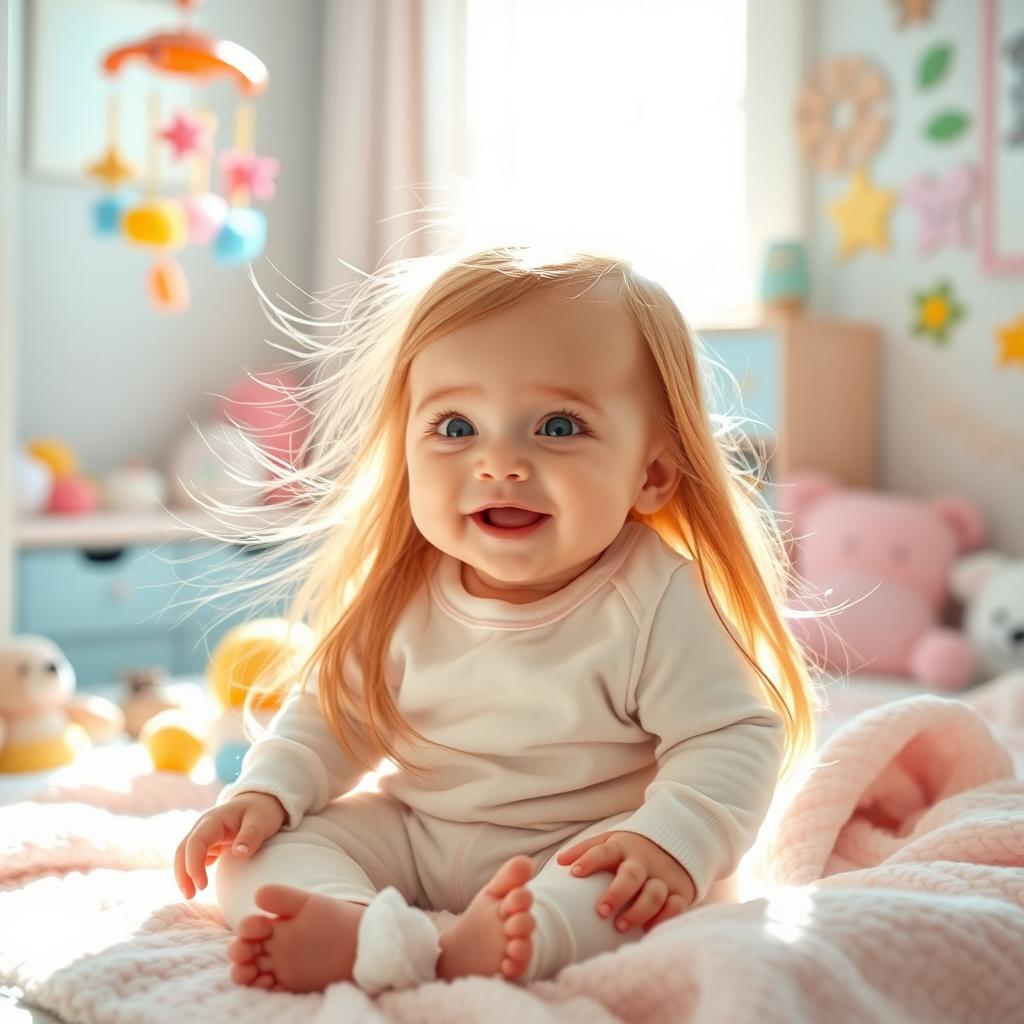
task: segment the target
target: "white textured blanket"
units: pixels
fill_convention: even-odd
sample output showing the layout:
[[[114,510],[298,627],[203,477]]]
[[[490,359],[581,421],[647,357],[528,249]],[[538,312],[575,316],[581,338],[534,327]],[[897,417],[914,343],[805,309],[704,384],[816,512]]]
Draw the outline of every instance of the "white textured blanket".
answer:
[[[1019,1022],[1024,1019],[1024,784],[1015,775],[1012,755],[1024,752],[1024,674],[979,687],[962,702],[924,694],[861,712],[827,739],[816,767],[791,795],[780,798],[749,860],[744,902],[704,907],[667,922],[636,943],[564,970],[555,980],[519,987],[497,979],[467,979],[369,998],[349,983],[332,986],[326,993],[300,996],[239,988],[228,980],[227,931],[214,904],[182,901],[168,866],[173,849],[198,810],[212,802],[216,789],[170,775],[139,776],[116,790],[93,784],[52,786],[34,799],[0,807],[0,984],[19,986],[29,1000],[76,1024],[257,1021],[574,1022],[640,1021],[745,1022]],[[441,928],[452,917],[436,914]]]

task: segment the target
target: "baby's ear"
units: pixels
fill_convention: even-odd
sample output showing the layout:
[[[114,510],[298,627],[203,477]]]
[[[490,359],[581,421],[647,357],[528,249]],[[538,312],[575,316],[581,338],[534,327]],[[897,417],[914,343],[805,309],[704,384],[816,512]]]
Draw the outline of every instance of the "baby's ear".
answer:
[[[1009,557],[994,551],[986,550],[961,557],[954,562],[950,570],[950,587],[955,597],[962,602],[972,600],[977,596],[995,572],[1010,561]]]
[[[774,489],[774,501],[775,507],[781,518],[790,522],[796,526],[806,511],[823,497],[839,488],[839,482],[829,474],[815,471],[806,471],[792,474],[782,480]]]

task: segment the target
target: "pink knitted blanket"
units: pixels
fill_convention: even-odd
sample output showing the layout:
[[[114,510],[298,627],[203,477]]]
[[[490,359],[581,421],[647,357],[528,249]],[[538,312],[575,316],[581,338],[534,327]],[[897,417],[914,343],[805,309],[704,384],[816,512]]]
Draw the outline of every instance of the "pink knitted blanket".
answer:
[[[0,983],[23,988],[26,999],[75,1024],[269,1021],[542,1022],[770,1022],[1022,1021],[1024,1011],[1024,781],[1015,776],[1012,754],[1024,753],[1024,674],[989,683],[961,701],[921,694],[859,712],[828,738],[808,776],[779,801],[748,860],[743,902],[705,906],[667,922],[636,943],[564,970],[555,980],[520,987],[495,979],[467,979],[369,998],[350,983],[302,996],[242,989],[228,980],[227,931],[215,904],[182,902],[168,867],[173,848],[198,810],[212,802],[216,789],[170,775],[138,775],[113,788],[89,785],[51,787],[33,799],[0,807]]]

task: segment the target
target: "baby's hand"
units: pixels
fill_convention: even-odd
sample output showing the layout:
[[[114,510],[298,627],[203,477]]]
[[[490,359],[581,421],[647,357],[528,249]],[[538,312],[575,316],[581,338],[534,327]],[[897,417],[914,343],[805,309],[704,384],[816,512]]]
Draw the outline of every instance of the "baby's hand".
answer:
[[[608,832],[593,836],[558,853],[556,861],[564,866],[577,861],[572,870],[573,875],[583,876],[593,871],[611,871],[615,876],[598,904],[598,913],[603,917],[610,917],[629,901],[634,900],[629,908],[615,923],[620,932],[639,925],[645,933],[665,920],[683,913],[694,902],[696,891],[693,881],[684,867],[654,842],[638,834],[627,832]]]
[[[257,792],[242,792],[224,803],[205,812],[178,846],[174,857],[174,870],[177,883],[186,899],[192,899],[198,889],[205,889],[207,881],[206,867],[215,861],[234,842],[233,852],[239,856],[251,856],[265,840],[279,831],[287,816],[285,809],[277,798],[271,795]]]

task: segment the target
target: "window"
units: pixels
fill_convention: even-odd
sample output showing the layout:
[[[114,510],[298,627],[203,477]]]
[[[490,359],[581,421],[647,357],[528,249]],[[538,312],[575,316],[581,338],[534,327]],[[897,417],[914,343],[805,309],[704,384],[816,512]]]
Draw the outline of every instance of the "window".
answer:
[[[486,245],[500,238],[587,245],[631,258],[637,267],[665,285],[692,322],[751,307],[754,293],[749,257],[746,154],[747,0],[467,0],[466,33],[467,180],[458,204],[463,238]]]

